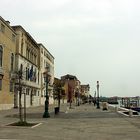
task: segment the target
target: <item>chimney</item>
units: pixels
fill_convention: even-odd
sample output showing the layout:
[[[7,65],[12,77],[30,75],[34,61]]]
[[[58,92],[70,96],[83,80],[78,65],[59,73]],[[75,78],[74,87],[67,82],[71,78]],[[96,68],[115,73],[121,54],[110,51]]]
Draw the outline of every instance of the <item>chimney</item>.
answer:
[[[10,22],[8,21],[5,22],[9,25],[10,25]]]

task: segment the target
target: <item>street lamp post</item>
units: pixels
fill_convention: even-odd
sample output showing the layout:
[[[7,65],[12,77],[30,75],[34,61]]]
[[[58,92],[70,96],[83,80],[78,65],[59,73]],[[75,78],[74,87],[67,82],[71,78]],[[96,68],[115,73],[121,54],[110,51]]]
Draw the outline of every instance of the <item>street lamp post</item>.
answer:
[[[46,94],[45,107],[45,111],[43,115],[43,118],[49,118],[50,116],[49,111],[48,113],[49,102],[48,89],[49,78],[48,71],[49,67],[47,67],[46,66],[45,71],[43,74],[46,84]]]
[[[95,90],[94,97],[94,101],[93,99],[94,103],[94,107],[96,104],[96,92]]]
[[[97,81],[97,109],[100,109],[99,96],[99,81]]]

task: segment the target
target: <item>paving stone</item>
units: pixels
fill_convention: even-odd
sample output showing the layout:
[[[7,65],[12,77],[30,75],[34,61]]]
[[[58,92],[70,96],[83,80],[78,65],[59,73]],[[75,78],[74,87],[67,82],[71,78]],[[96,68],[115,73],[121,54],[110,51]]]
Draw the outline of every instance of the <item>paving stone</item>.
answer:
[[[38,107],[27,108],[27,121],[30,122],[34,122],[43,123],[37,127],[33,128],[20,128],[6,127],[3,125],[16,121],[18,121],[18,110],[11,109],[11,110],[4,111],[0,111],[0,139],[4,139],[31,140],[40,140],[38,139],[45,140],[84,140],[88,139],[95,140],[119,140],[117,139],[126,140],[139,140],[140,138],[140,117],[134,117],[130,118],[109,110],[107,111],[102,111],[102,109],[97,109],[92,105],[94,104],[88,105],[90,104],[81,105],[77,107],[73,105],[73,109],[68,109],[68,105],[64,104],[65,105],[61,105],[61,112],[57,115],[54,114],[54,107],[52,104],[49,108],[49,110],[51,117],[46,119],[47,118],[42,118],[42,117],[44,110],[44,106]]]

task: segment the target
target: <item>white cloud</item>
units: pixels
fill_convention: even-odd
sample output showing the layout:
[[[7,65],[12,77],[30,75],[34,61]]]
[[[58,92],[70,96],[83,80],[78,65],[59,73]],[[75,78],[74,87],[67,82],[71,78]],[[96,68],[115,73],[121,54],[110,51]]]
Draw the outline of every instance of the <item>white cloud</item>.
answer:
[[[140,43],[139,39],[140,33],[140,1],[138,0],[13,0],[2,0],[0,11],[2,17],[10,21],[12,25],[15,24],[21,24],[37,41],[41,42],[47,46],[56,59],[55,60],[55,70],[57,77],[67,73],[76,74],[79,79],[84,83],[90,83],[94,92],[96,85],[96,81],[100,79],[101,85],[101,89],[102,95],[118,95],[122,96],[133,95],[140,95],[139,82],[140,84],[140,64],[139,60],[140,58],[139,53],[140,49],[139,47]]]

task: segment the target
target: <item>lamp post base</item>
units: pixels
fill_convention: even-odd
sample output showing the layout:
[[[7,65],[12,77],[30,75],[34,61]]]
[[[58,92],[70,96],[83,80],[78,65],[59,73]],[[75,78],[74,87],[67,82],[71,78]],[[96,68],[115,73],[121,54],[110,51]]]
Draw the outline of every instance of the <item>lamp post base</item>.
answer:
[[[78,106],[80,106],[80,103],[78,101]]]
[[[50,114],[48,112],[44,112],[43,117],[44,118],[50,118]]]
[[[97,109],[100,109],[100,106],[97,106]]]
[[[100,106],[98,102],[97,105],[97,109],[100,109]]]

